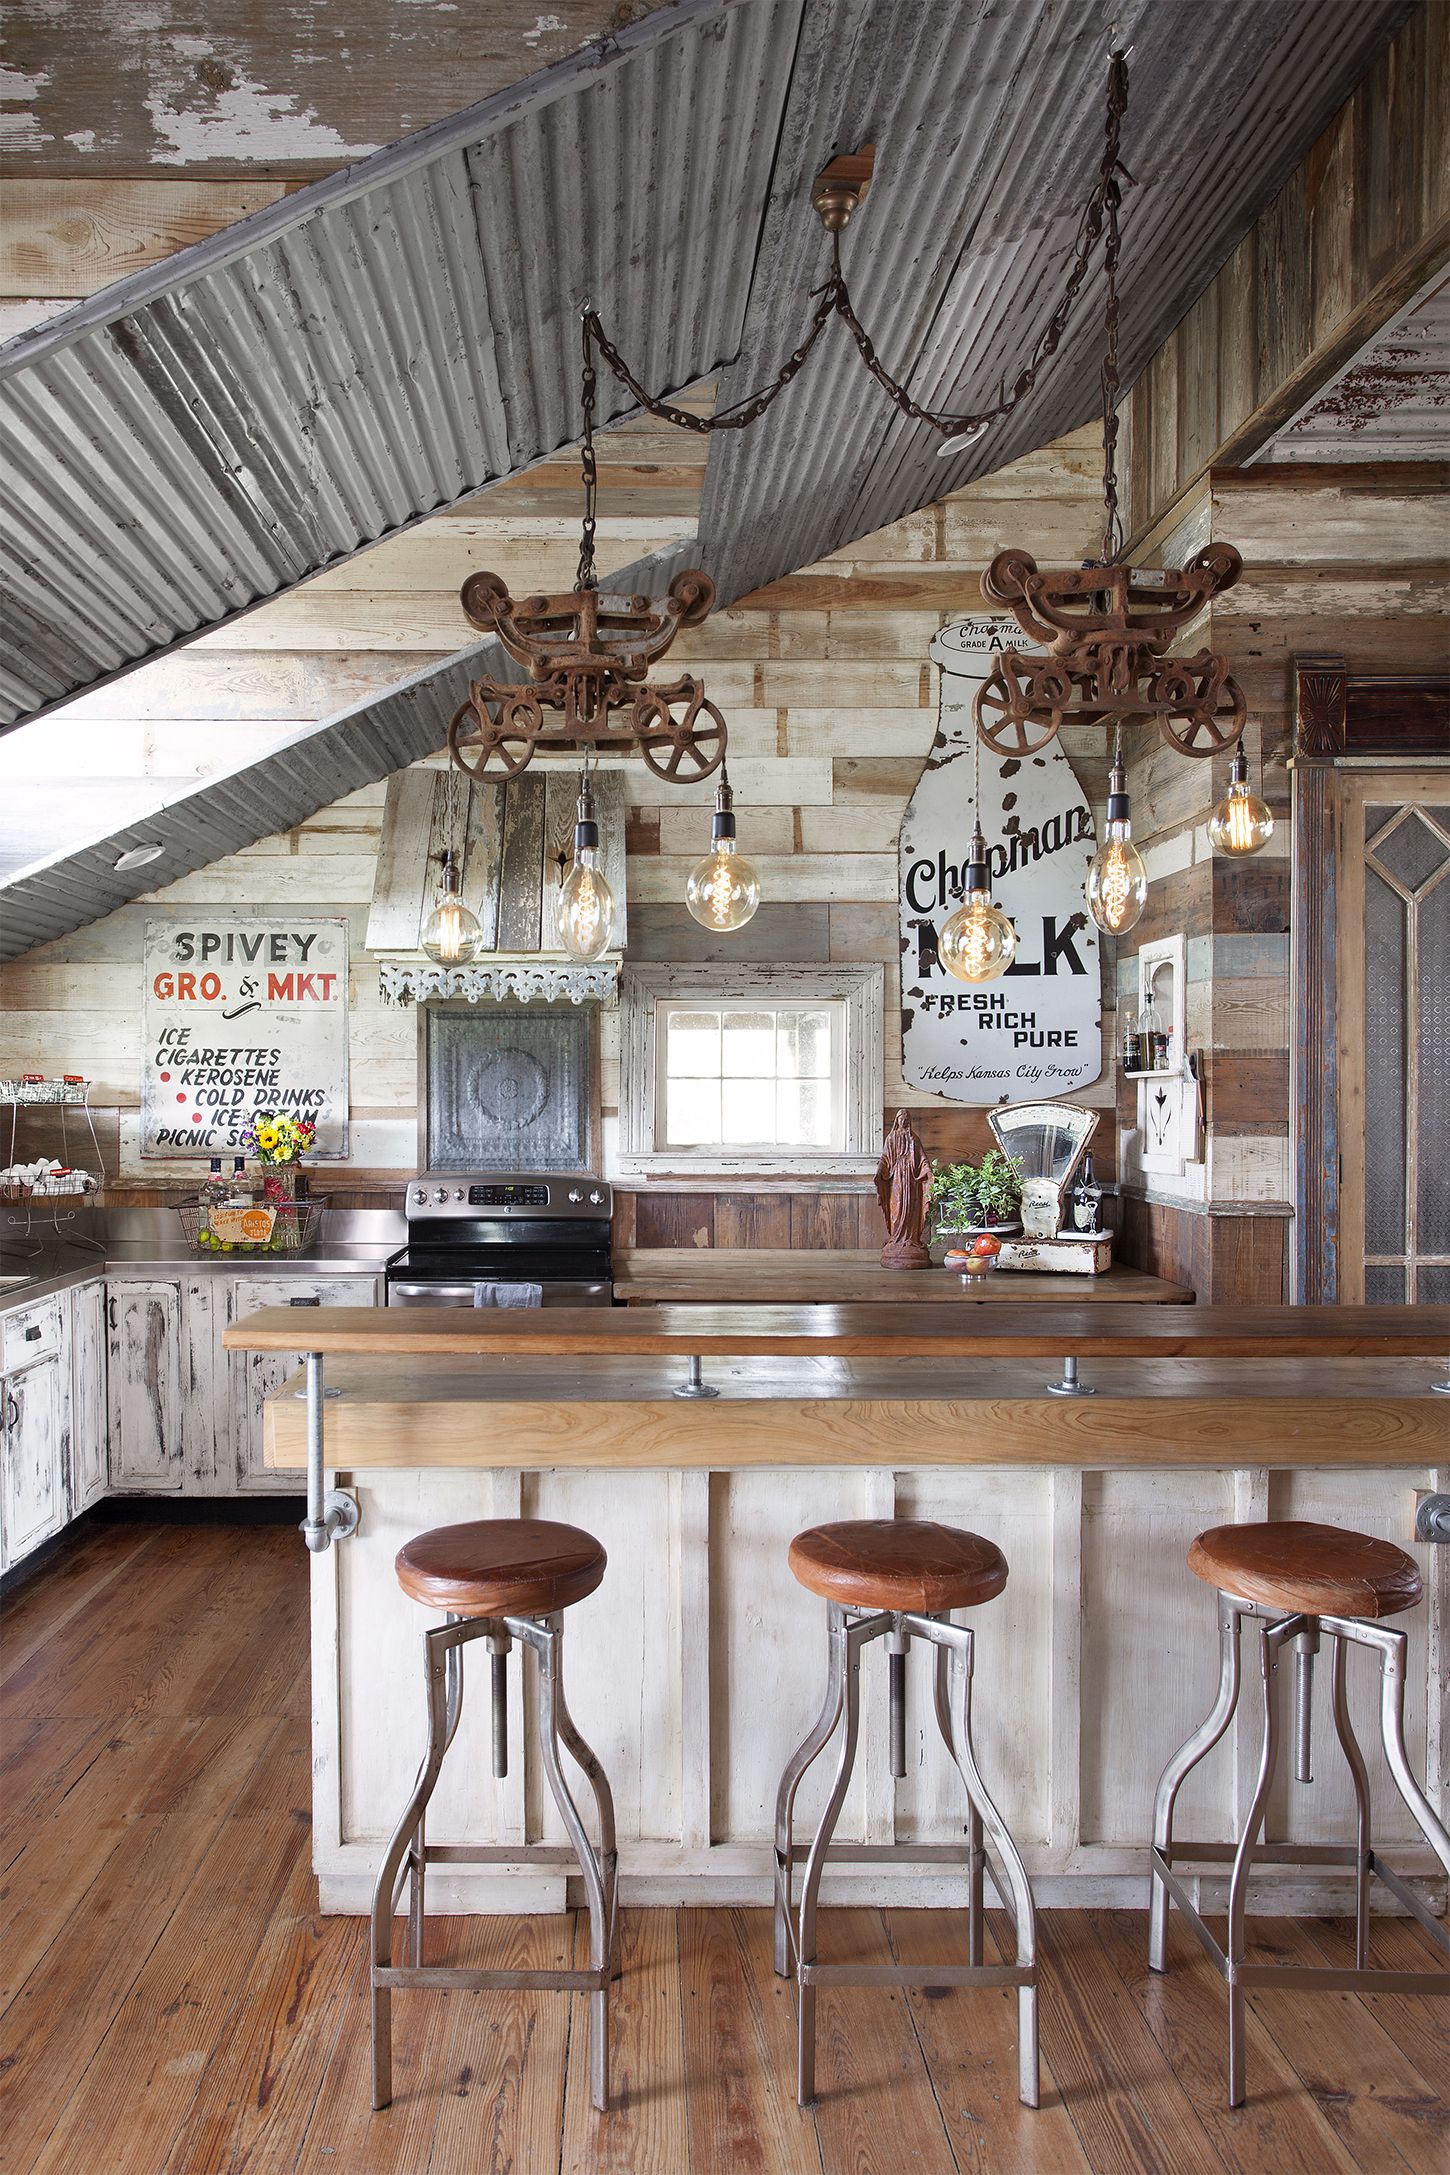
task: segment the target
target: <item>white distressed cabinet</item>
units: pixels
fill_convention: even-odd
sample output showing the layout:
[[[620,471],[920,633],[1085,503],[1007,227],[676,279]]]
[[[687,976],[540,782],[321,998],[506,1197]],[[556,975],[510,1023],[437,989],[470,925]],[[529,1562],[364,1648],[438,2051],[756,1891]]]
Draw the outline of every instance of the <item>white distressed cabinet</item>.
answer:
[[[223,1354],[217,1349],[219,1377],[214,1408],[216,1415],[216,1487],[223,1494],[297,1492],[300,1477],[294,1473],[268,1471],[263,1463],[262,1404],[302,1365],[300,1355],[238,1352]],[[259,1276],[230,1280],[225,1288],[226,1327],[261,1307],[294,1306],[303,1314],[319,1306],[365,1306],[378,1302],[377,1280],[355,1276],[310,1278],[292,1275],[275,1277]],[[215,1347],[219,1347],[222,1323],[216,1323]]]
[[[177,1493],[183,1488],[186,1472],[183,1437],[183,1370],[182,1287],[177,1280],[127,1278],[107,1279],[107,1376],[109,1420],[109,1479],[112,1487],[124,1492]]]
[[[70,1394],[65,1357],[65,1312],[57,1299],[6,1316],[0,1327],[0,1568],[8,1568],[65,1525],[68,1515],[66,1490]]]
[[[106,1295],[104,1281],[99,1277],[69,1292],[71,1418],[70,1437],[69,1514],[74,1518],[104,1496],[108,1486],[106,1364]]]

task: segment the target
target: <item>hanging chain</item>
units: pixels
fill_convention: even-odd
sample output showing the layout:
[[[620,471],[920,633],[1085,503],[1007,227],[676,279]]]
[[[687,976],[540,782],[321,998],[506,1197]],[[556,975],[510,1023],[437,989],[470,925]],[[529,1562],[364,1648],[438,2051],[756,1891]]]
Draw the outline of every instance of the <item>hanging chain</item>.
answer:
[[[597,378],[593,357],[591,335],[592,312],[585,312],[581,329],[583,358],[582,381],[583,435],[581,442],[581,468],[584,502],[576,586],[582,590],[596,588],[595,552],[597,489],[597,465],[594,436]]]
[[[832,235],[832,270],[818,294],[808,334],[767,386],[706,417],[650,394],[609,339],[595,310],[584,312],[588,429],[592,413],[592,345],[596,345],[614,374],[649,414],[698,434],[742,429],[759,420],[803,367],[832,316],[838,316],[847,327],[868,371],[906,417],[935,429],[944,437],[971,433],[1008,416],[1034,390],[1040,370],[1059,345],[1099,239],[1104,237],[1108,287],[1107,328],[1108,351],[1103,368],[1104,399],[1117,392],[1117,267],[1120,250],[1118,220],[1121,193],[1119,149],[1129,87],[1125,54],[1110,54],[1104,145],[1097,180],[1080,216],[1071,267],[1058,303],[1010,388],[1003,377],[995,400],[983,410],[949,414],[925,407],[887,370],[852,304],[841,264],[839,232]],[[1106,470],[1104,495],[1110,497],[1109,532],[1116,535],[1115,411],[1105,405]]]
[[[1118,347],[1120,309],[1117,280],[1121,249],[1119,218],[1122,192],[1118,179],[1120,126],[1127,95],[1126,56],[1115,52],[1110,57],[1109,107],[1104,152],[1104,352],[1101,375],[1104,465],[1103,474],[1104,520],[1102,555],[1104,565],[1114,564],[1122,547],[1123,538],[1119,512],[1116,461],[1118,433],[1118,397],[1120,381]]]

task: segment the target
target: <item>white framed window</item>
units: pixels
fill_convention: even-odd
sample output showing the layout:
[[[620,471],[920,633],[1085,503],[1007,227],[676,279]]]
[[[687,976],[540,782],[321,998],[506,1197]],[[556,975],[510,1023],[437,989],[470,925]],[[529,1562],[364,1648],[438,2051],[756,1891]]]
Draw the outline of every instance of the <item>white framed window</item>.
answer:
[[[741,1174],[805,1172],[850,1176],[873,1169],[881,1143],[883,974],[880,966],[656,966],[625,970],[621,1089],[621,1155],[636,1170]]]

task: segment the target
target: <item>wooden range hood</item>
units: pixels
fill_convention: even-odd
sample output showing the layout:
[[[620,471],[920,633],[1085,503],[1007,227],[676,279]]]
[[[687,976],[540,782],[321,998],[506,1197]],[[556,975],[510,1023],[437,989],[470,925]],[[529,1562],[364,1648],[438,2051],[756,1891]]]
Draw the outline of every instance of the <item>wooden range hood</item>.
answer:
[[[617,945],[601,959],[585,962],[570,958],[559,945],[552,908],[561,875],[571,855],[578,785],[575,769],[535,769],[499,785],[474,784],[456,770],[421,766],[397,772],[389,781],[365,946],[378,959],[382,994],[394,1003],[430,998],[611,1000],[615,994],[627,930],[625,875],[626,782],[618,770],[594,771],[591,779],[601,831],[604,874],[615,896]],[[419,949],[421,933],[439,888],[443,855],[451,850],[462,875],[462,894],[485,933],[483,950],[468,964],[449,968],[427,959]]]

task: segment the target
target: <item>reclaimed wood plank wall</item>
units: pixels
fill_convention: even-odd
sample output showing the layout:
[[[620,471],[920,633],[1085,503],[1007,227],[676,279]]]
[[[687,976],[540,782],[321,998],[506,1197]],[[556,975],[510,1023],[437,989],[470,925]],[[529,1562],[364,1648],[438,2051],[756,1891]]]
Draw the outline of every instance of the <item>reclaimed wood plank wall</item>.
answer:
[[[1142,537],[1209,468],[1241,465],[1294,416],[1426,282],[1450,255],[1450,6],[1431,0],[1414,12],[1208,287],[1143,371],[1122,409],[1129,527],[1134,539]]]
[[[1144,1186],[1128,1138],[1121,1173],[1144,1197],[1127,1212],[1125,1227],[1136,1262],[1194,1285],[1201,1298],[1272,1303],[1284,1295],[1284,1216],[1293,1197],[1290,1157],[1290,859],[1288,758],[1293,748],[1293,658],[1335,647],[1363,670],[1443,672],[1447,624],[1446,475],[1429,465],[1359,462],[1212,470],[1180,501],[1144,548],[1171,565],[1211,538],[1235,543],[1247,570],[1193,634],[1225,655],[1247,698],[1249,763],[1276,817],[1276,832],[1265,851],[1240,865],[1212,856],[1204,826],[1227,785],[1228,757],[1186,762],[1146,733],[1132,736],[1127,779],[1140,819],[1134,828],[1150,877],[1146,912],[1118,958],[1118,1002],[1135,989],[1138,945],[1175,932],[1187,937],[1187,1041],[1207,1058],[1208,1161],[1179,1181],[1157,1177]],[[1134,1090],[1119,1082],[1119,1135],[1135,1124]],[[1228,1204],[1253,1204],[1263,1215],[1225,1217]]]
[[[937,694],[926,646],[943,621],[978,606],[977,577],[996,549],[1018,538],[1047,562],[1080,559],[1096,534],[1096,433],[1088,429],[738,604],[682,638],[672,655],[702,672],[728,717],[743,849],[761,866],[768,904],[720,956],[756,960],[882,961],[888,977],[885,1108],[910,1104],[932,1152],[957,1156],[989,1145],[984,1115],[905,1088],[900,1067],[895,838],[935,730]],[[102,752],[130,729],[153,771],[164,771],[179,736],[194,735],[209,761],[219,740],[266,730],[275,735],[414,668],[424,640],[439,654],[467,640],[456,589],[472,568],[493,564],[524,586],[571,578],[578,474],[570,457],[487,492],[224,631],[71,707]],[[388,784],[383,782],[20,961],[0,976],[4,1051],[25,1069],[86,1070],[119,1118],[121,1167],[133,1182],[157,1184],[167,1168],[138,1160],[136,1092],[140,1046],[141,931],[148,915],[184,914],[197,902],[346,914],[351,933],[352,1198],[388,1201],[415,1160],[416,1033],[412,1014],[382,1005],[366,937]],[[685,873],[706,846],[713,785],[670,790],[635,763],[626,767],[630,959],[688,961],[710,955],[711,944],[681,904]],[[600,532],[619,562],[694,529],[702,469],[695,437],[653,425],[604,434]],[[812,1243],[789,1235],[824,1226],[849,1245],[874,1238],[874,1200],[839,1183],[753,1204],[751,1190],[641,1196],[637,1243],[731,1243],[747,1227],[758,1244]],[[1072,749],[1089,793],[1102,800],[1102,751],[1093,735]],[[619,1088],[612,1020],[603,1049],[606,1139]],[[334,609],[343,646],[325,646]],[[1109,1108],[1111,1078],[1092,1092]]]

